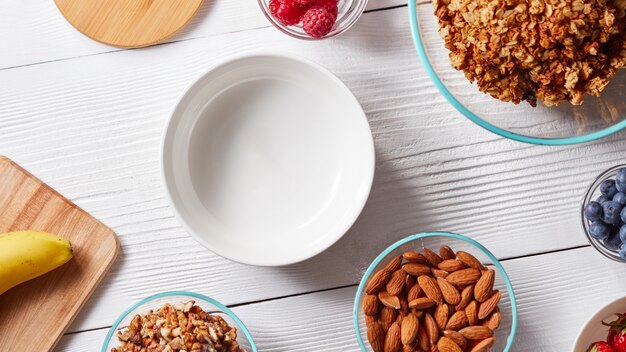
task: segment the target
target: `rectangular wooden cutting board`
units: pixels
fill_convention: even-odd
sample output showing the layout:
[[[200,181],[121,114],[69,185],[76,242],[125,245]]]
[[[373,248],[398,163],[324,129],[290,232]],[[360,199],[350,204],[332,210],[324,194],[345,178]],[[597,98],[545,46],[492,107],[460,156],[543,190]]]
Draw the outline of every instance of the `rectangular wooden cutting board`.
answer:
[[[6,157],[0,156],[0,233],[21,230],[36,230],[50,232],[71,241],[74,257],[69,263],[47,274],[13,288],[0,296],[0,351],[23,351],[42,352],[51,351],[113,263],[119,248],[117,238],[113,231],[104,225]]]

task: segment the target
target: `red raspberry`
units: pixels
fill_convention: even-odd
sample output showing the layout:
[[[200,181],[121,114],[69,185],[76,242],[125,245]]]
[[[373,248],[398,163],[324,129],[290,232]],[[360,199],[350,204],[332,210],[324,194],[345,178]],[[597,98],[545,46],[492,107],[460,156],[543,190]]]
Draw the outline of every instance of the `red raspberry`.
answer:
[[[302,19],[304,31],[312,37],[315,38],[320,38],[324,36],[330,32],[335,23],[336,18],[327,8],[319,6],[314,6],[307,10]]]
[[[287,26],[295,25],[299,23],[306,8],[302,6],[294,0],[270,0],[269,5],[270,12],[284,25]]]
[[[319,6],[325,7],[326,8],[336,17],[337,17],[338,11],[338,0],[313,0],[314,5]]]
[[[294,1],[302,6],[307,6],[313,3],[313,0],[294,0]]]

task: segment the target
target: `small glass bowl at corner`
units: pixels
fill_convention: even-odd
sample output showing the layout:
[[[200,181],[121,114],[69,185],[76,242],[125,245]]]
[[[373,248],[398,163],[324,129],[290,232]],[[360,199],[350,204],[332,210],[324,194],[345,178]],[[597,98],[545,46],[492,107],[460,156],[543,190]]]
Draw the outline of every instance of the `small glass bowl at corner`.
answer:
[[[126,329],[135,315],[140,314],[145,314],[152,310],[156,310],[167,303],[172,304],[189,302],[193,300],[197,306],[201,307],[205,312],[222,317],[230,326],[237,329],[237,341],[242,348],[248,352],[257,352],[257,349],[249,331],[242,322],[232,311],[222,304],[209,297],[197,293],[182,291],[177,291],[173,292],[165,292],[151,296],[140,301],[121,314],[110,329],[104,341],[101,352],[109,352],[114,348],[122,345],[117,336],[117,331]]]
[[[426,247],[436,252],[441,246],[448,246],[456,252],[461,250],[473,255],[484,265],[495,270],[495,276],[494,289],[500,290],[501,296],[499,305],[502,318],[500,326],[494,333],[497,341],[488,351],[497,352],[510,352],[515,337],[517,326],[517,305],[512,285],[504,269],[495,256],[482,245],[470,238],[457,234],[445,232],[433,232],[413,235],[400,240],[383,251],[372,263],[366,271],[357,290],[353,310],[353,321],[357,339],[362,351],[367,352],[372,352],[373,350],[368,341],[365,320],[365,315],[362,308],[365,295],[365,287],[371,276],[380,270],[392,259],[408,251],[419,251]]]
[[[279,21],[271,12],[269,8],[269,4],[270,0],[258,0],[259,5],[263,13],[274,26],[282,32],[292,37],[304,40],[320,40],[333,37],[345,32],[354,25],[363,13],[366,7],[368,0],[338,0],[338,12],[336,22],[330,32],[321,38],[315,38],[308,35],[304,30],[301,23],[293,26],[286,26]]]
[[[615,179],[618,170],[626,167],[626,165],[618,165],[601,173],[590,185],[585,194],[581,207],[581,216],[582,226],[589,242],[595,249],[606,257],[615,261],[626,263],[626,259],[621,258],[618,252],[610,249],[606,247],[602,240],[597,239],[591,236],[590,230],[590,226],[592,222],[587,219],[584,214],[585,206],[592,201],[597,201],[599,197],[603,195],[600,190],[600,185],[606,180]],[[611,234],[614,236],[618,236],[617,229],[612,229],[616,232]]]

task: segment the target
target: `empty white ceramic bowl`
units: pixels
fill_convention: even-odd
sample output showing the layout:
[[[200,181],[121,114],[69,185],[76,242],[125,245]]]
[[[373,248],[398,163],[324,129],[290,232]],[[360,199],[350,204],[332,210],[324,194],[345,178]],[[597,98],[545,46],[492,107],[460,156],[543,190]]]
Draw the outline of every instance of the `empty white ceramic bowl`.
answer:
[[[213,67],[188,88],[180,99],[167,124],[162,143],[162,170],[167,193],[178,218],[191,235],[204,246],[228,259],[247,264],[269,266],[287,265],[310,258],[332,245],[350,228],[360,213],[368,197],[374,174],[375,160],[373,142],[366,117],[358,101],[341,81],[322,67],[300,58],[288,55],[259,54],[232,58]]]
[[[626,312],[626,297],[622,297],[608,304],[599,310],[584,324],[575,340],[572,350],[574,352],[582,352],[586,351],[590,344],[599,341],[606,341],[609,328],[602,325],[602,321],[609,322],[613,321],[616,318],[615,313],[622,313]]]

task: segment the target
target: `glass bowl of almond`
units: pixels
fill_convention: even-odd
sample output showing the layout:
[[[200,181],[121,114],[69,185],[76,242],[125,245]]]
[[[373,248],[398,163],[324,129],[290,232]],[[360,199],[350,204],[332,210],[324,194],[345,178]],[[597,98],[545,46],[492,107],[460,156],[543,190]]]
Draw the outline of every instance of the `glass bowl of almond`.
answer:
[[[479,243],[465,236],[444,232],[434,232],[413,235],[397,242],[386,249],[375,259],[366,271],[358,288],[353,309],[354,325],[358,342],[362,351],[384,352],[392,351],[487,352],[509,352],[513,343],[517,326],[517,307],[512,285],[504,269],[495,256]]]
[[[227,307],[211,298],[197,293],[180,291],[157,294],[140,301],[125,311],[115,322],[110,329],[100,352],[151,351],[178,352],[182,351],[257,352],[252,336],[240,319]]]

